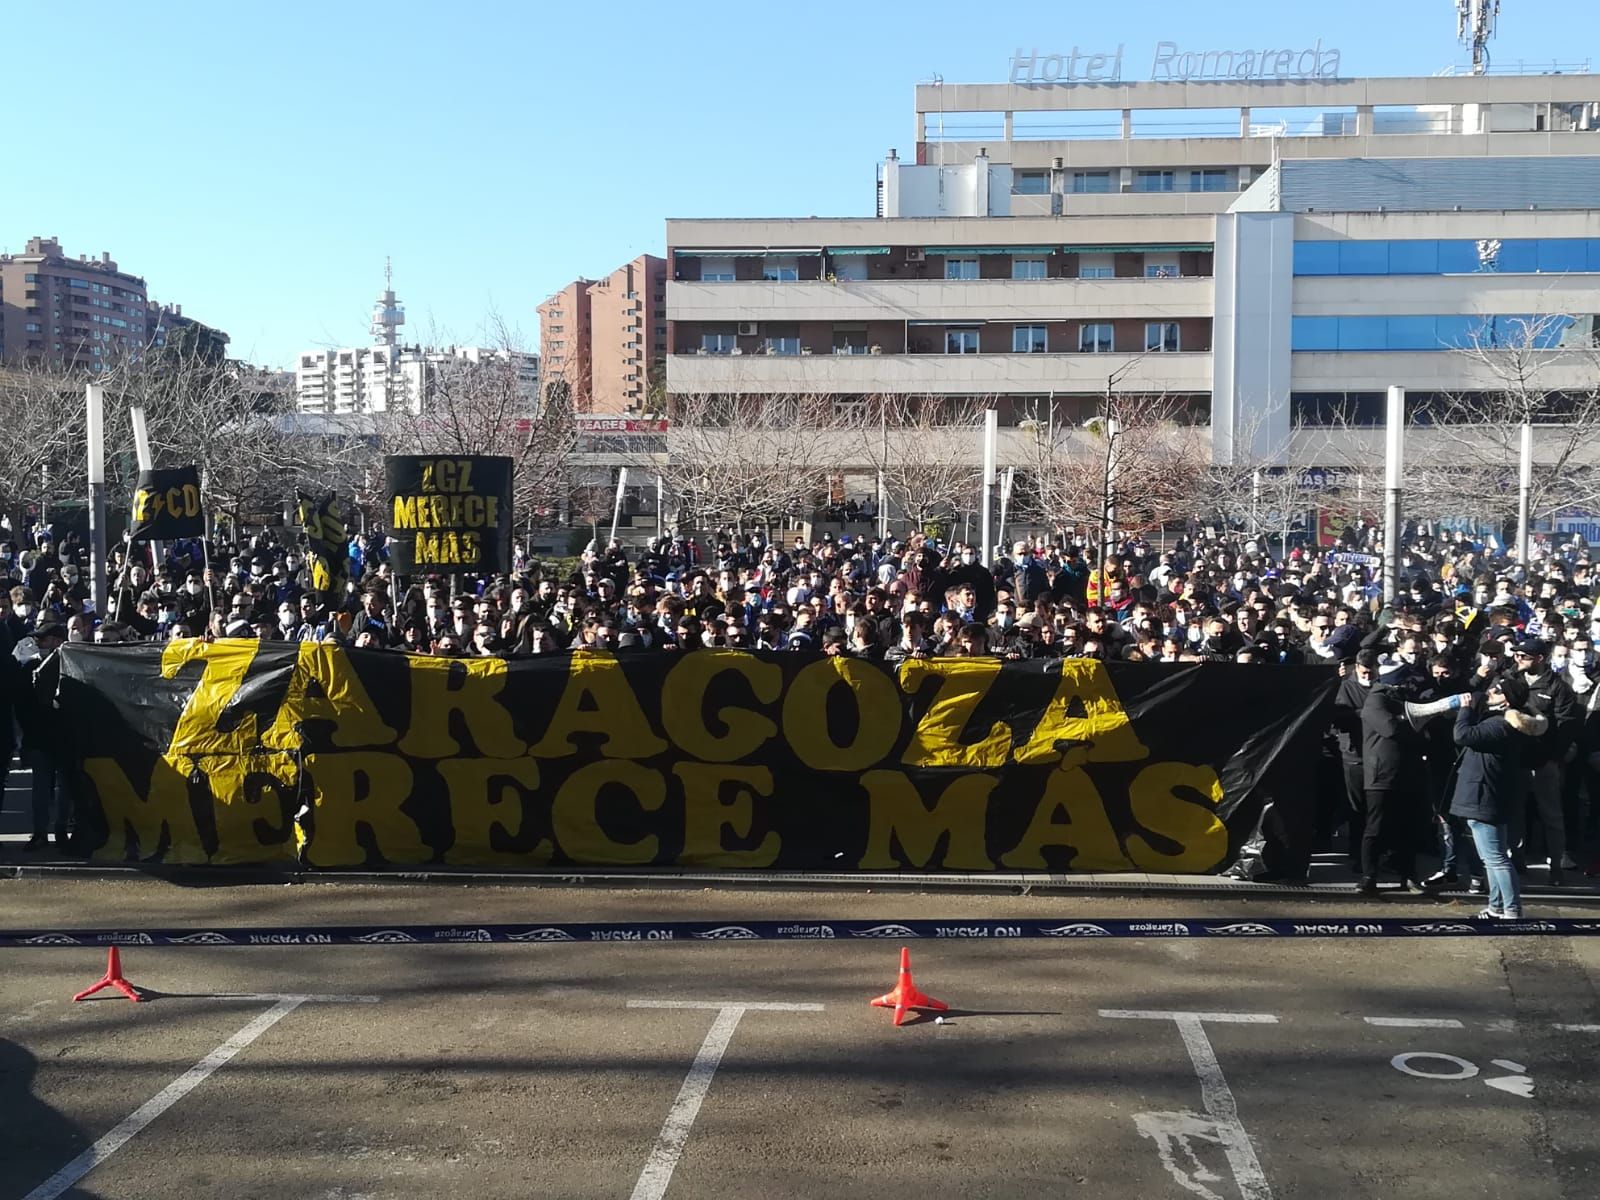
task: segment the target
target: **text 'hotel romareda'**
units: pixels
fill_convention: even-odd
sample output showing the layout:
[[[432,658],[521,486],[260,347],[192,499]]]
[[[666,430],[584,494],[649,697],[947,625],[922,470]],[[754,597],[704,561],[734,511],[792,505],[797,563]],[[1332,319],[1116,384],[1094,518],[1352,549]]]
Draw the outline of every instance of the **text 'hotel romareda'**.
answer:
[[[1324,77],[1330,58],[1321,51],[1309,78],[1269,75],[1196,81],[1040,81],[1040,55],[1004,83],[918,85],[914,162],[891,152],[879,168],[875,218],[672,219],[667,222],[668,393],[831,394],[840,406],[876,393],[996,397],[1003,427],[1030,419],[1079,420],[1093,413],[1113,376],[1124,390],[1189,397],[1210,407],[1214,456],[1282,454],[1293,426],[1314,425],[1334,409],[1380,420],[1384,388],[1460,392],[1492,385],[1464,355],[1448,353],[1500,319],[1566,313],[1543,334],[1552,349],[1592,348],[1600,327],[1600,76],[1579,72],[1356,79]],[[1583,386],[1584,354],[1554,355],[1546,386]]]

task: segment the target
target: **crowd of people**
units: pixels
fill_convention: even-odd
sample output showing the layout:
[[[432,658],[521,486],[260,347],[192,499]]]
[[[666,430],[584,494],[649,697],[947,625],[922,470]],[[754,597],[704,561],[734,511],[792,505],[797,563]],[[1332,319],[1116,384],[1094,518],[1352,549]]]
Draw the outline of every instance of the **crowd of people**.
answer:
[[[305,550],[268,532],[235,542],[169,544],[158,562],[143,545],[116,547],[111,556],[108,612],[95,613],[82,546],[38,535],[27,550],[0,544],[0,567],[12,584],[0,597],[0,650],[33,665],[62,641],[131,642],[187,637],[333,641],[355,647],[457,657],[542,655],[583,650],[679,654],[714,647],[821,652],[895,663],[934,656],[1326,666],[1340,675],[1321,767],[1319,835],[1328,845],[1342,828],[1350,863],[1370,892],[1387,869],[1407,888],[1466,883],[1488,893],[1496,916],[1520,913],[1514,878],[1537,848],[1551,885],[1576,868],[1579,850],[1600,840],[1600,685],[1596,565],[1582,542],[1543,541],[1525,565],[1490,541],[1409,530],[1399,595],[1384,603],[1376,529],[1355,527],[1333,549],[1292,547],[1285,556],[1241,533],[1195,527],[1159,546],[1134,535],[1095,561],[1082,534],[1016,540],[984,564],[977,546],[925,537],[833,536],[766,541],[759,533],[655,540],[637,551],[592,542],[575,565],[532,562],[519,548],[511,574],[488,578],[395,579],[380,536],[352,535],[339,587],[316,591]],[[36,841],[63,829],[54,768],[34,769]],[[41,715],[17,701],[25,758],[44,763]],[[1404,705],[1471,697],[1414,723]],[[1418,879],[1417,856],[1436,848],[1443,864],[1428,880]],[[1470,775],[1478,800],[1462,801]]]

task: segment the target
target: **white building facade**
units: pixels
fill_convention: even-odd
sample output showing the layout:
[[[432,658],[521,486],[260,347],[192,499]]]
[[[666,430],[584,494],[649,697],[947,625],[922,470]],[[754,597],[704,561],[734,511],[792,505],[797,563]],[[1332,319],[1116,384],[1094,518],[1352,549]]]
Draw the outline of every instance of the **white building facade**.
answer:
[[[1600,298],[1600,75],[1566,73],[1375,79],[1234,78],[1179,82],[1026,82],[918,87],[916,151],[908,162],[892,152],[880,168],[875,218],[668,221],[668,393],[937,394],[991,399],[1005,424],[1092,417],[1108,389],[1183,397],[1210,409],[1214,458],[1286,456],[1294,429],[1339,402],[1364,413],[1392,383],[1428,393],[1489,387],[1463,355],[1446,353],[1501,319],[1560,315],[1549,367],[1558,386],[1585,384],[1585,355],[1572,354],[1566,382],[1561,353],[1592,348]]]
[[[498,361],[515,364],[521,391],[525,392],[530,408],[537,405],[539,393],[539,355],[511,350],[473,346],[430,348],[377,345],[305,352],[297,360],[295,379],[298,410],[307,413],[361,414],[408,410],[417,413],[426,403],[431,379],[439,368],[454,363],[484,364]]]

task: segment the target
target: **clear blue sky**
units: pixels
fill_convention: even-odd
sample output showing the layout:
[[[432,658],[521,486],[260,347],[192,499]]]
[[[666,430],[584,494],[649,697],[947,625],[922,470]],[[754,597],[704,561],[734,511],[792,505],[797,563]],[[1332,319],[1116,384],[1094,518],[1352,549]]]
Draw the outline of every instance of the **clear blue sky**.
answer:
[[[662,252],[666,216],[863,215],[872,212],[874,164],[890,146],[911,153],[913,84],[938,72],[949,82],[1001,82],[1016,48],[1129,48],[1128,78],[1144,74],[1156,40],[1197,48],[1340,46],[1345,76],[1427,74],[1462,61],[1451,0],[1247,0],[973,4],[970,0],[693,3],[396,0],[386,8],[347,0],[141,5],[90,0],[69,14],[59,4],[8,5],[6,78],[16,117],[0,190],[0,250],[18,251],[31,234],[59,235],[68,254],[110,252],[123,268],[146,276],[152,295],[231,333],[236,354],[279,367],[310,346],[361,343],[388,254],[413,337],[432,329],[473,341],[492,311],[537,343],[536,303],[574,276],[602,274],[640,252]],[[1584,17],[1585,0],[1504,0],[1495,60],[1600,58],[1600,23]]]

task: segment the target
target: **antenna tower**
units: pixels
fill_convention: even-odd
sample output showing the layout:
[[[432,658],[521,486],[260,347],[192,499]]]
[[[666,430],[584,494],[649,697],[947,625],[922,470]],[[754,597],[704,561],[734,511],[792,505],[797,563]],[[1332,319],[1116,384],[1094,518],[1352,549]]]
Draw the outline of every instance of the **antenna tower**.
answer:
[[[1458,15],[1458,41],[1471,46],[1473,74],[1478,75],[1485,74],[1491,65],[1487,42],[1493,37],[1501,0],[1456,0]]]

